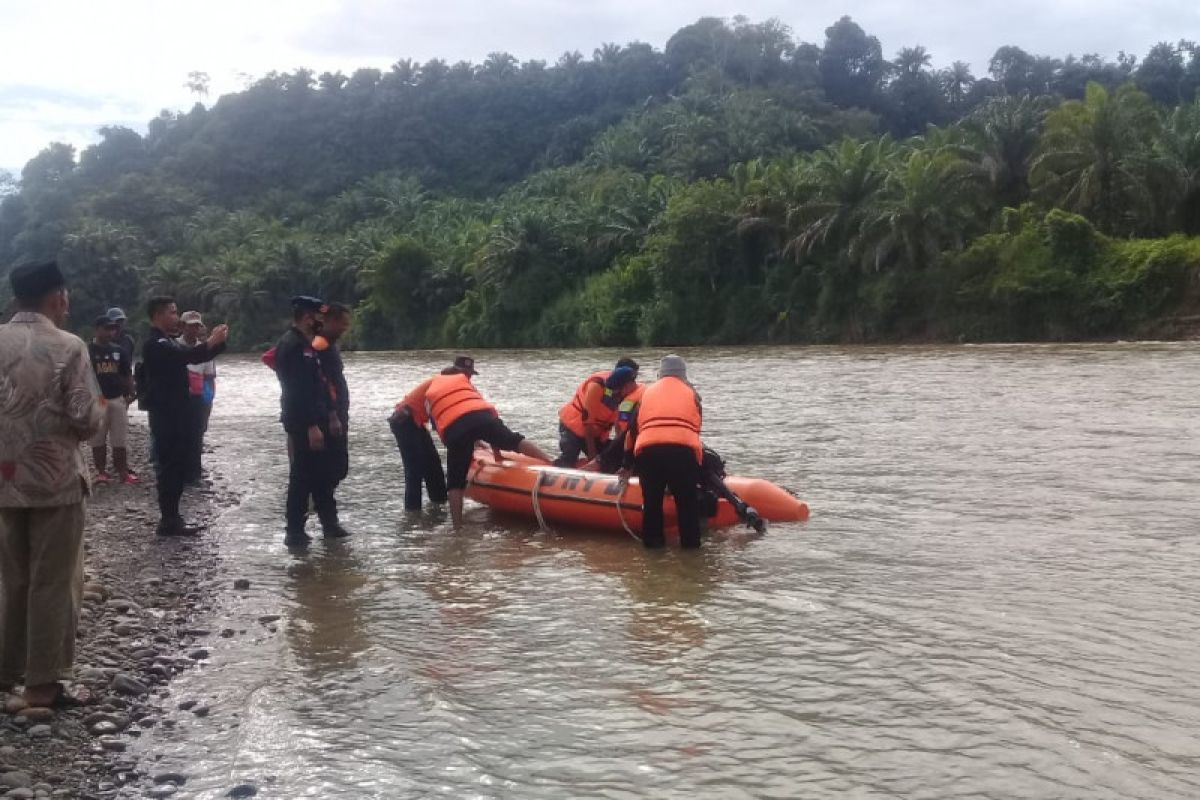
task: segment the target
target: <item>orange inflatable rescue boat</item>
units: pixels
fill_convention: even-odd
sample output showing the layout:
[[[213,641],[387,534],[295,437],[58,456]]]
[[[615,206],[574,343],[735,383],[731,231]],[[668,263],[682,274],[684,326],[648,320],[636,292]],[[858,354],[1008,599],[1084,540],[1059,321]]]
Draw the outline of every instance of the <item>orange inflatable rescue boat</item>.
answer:
[[[642,496],[638,479],[633,477],[623,491],[615,475],[554,467],[515,453],[502,452],[503,460],[498,462],[490,449],[479,448],[475,452],[466,490],[466,496],[497,511],[536,519],[543,528],[552,523],[640,535],[642,528]],[[806,521],[809,517],[809,507],[786,490],[766,480],[729,476],[724,483],[769,522]],[[710,528],[739,524],[738,513],[726,499],[718,501],[716,515],[708,520]],[[677,528],[674,502],[668,493],[664,503],[664,516],[667,529]]]

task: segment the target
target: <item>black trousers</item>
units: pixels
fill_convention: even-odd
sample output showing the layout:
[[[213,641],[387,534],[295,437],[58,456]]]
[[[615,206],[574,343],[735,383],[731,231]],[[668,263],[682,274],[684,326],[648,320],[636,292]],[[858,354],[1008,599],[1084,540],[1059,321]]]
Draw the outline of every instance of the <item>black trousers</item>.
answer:
[[[334,489],[348,476],[349,465],[348,446],[348,419],[342,418],[342,436],[338,437],[326,436],[325,447],[331,461],[332,477]]]
[[[448,498],[446,479],[441,460],[429,431],[426,427],[417,425],[411,418],[405,418],[402,422],[390,424],[399,449],[404,471],[405,487],[404,504],[407,511],[416,511],[422,508],[422,490],[423,484],[431,502],[441,504],[446,503]]]
[[[173,521],[180,518],[179,506],[187,476],[192,449],[193,440],[190,408],[186,404],[178,409],[149,411],[149,420],[153,446],[158,502],[163,521]]]
[[[601,447],[598,455],[600,472],[607,474],[615,474],[621,468],[625,453],[626,432],[622,432],[607,444]]]
[[[310,497],[323,529],[330,530],[339,524],[337,506],[334,496],[335,480],[334,462],[328,450],[313,451],[309,446],[307,432],[289,434],[292,452],[286,502],[286,524],[288,534],[304,533]],[[326,433],[326,442],[330,441],[330,435]]]
[[[204,437],[207,431],[212,408],[212,404],[205,402],[202,397],[191,396],[189,400],[189,431],[191,439],[188,456],[188,465],[185,477],[185,482],[190,483],[198,482],[202,476],[202,456]]]
[[[636,468],[643,494],[643,543],[647,548],[662,547],[665,543],[663,510],[664,492],[669,488],[676,505],[681,546],[687,548],[700,547],[700,506],[698,492],[700,465],[693,450],[685,445],[650,445],[636,456]]]
[[[571,430],[560,421],[559,426],[559,443],[560,455],[554,462],[555,466],[565,468],[577,468],[578,460],[581,455],[586,456],[586,440]],[[596,439],[597,453],[602,452],[607,444],[607,440]]]

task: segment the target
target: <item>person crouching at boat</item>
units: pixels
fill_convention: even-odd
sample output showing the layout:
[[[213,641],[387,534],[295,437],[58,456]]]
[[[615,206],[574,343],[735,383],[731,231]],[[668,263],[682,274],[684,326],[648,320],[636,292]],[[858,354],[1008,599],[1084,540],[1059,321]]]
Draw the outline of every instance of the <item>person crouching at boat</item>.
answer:
[[[495,407],[486,401],[470,381],[477,372],[472,358],[461,356],[455,359],[453,374],[435,376],[425,392],[425,403],[428,415],[447,449],[447,475],[448,497],[452,521],[455,527],[461,526],[464,494],[476,441],[485,441],[497,451],[504,449],[517,452],[550,463],[550,457],[536,445],[510,429],[501,420]]]
[[[700,547],[700,505],[697,491],[703,454],[701,439],[702,405],[700,397],[688,380],[686,361],[677,355],[668,355],[662,359],[659,370],[659,380],[647,387],[631,419],[626,441],[625,464],[619,473],[622,483],[627,482],[634,468],[639,476],[643,499],[643,543],[649,549],[665,545],[663,507],[665,489],[669,488],[675,501],[681,546],[687,548]]]
[[[616,474],[620,469],[624,459],[625,445],[631,419],[645,391],[646,384],[635,383],[633,389],[621,402],[618,408],[618,415],[613,438],[600,452],[596,458],[586,464],[582,469],[589,471],[597,471],[607,474]]]
[[[426,408],[426,393],[435,378],[429,378],[410,391],[396,407],[388,423],[397,443],[403,465],[405,485],[404,506],[406,511],[419,511],[422,506],[422,486],[424,485],[432,504],[445,504],[448,498],[445,474],[441,460],[427,425],[429,418]],[[469,359],[456,359],[455,366],[443,370],[442,375],[457,375],[460,370],[459,362]]]
[[[613,370],[596,372],[583,381],[576,390],[571,400],[562,406],[559,412],[560,456],[554,461],[556,467],[575,468],[581,453],[585,453],[588,461],[595,459],[602,448],[607,445],[618,416],[620,402],[637,386],[638,364],[630,358],[621,358]]]

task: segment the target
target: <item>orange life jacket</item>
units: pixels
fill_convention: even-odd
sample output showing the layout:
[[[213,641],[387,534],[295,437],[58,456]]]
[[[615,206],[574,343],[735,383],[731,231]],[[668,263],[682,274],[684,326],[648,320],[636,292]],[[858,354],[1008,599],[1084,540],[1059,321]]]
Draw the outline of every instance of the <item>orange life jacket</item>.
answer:
[[[496,408],[488,403],[471,383],[468,376],[460,373],[453,375],[439,375],[432,378],[425,392],[425,407],[427,414],[442,437],[452,424],[466,414],[483,410],[496,414]]]
[[[694,449],[698,461],[702,461],[703,451],[700,435],[702,424],[702,414],[696,393],[692,387],[683,380],[673,377],[664,377],[647,387],[644,391],[637,414],[637,427],[634,455],[640,454],[646,447],[657,445],[683,445]]]
[[[423,426],[429,422],[429,416],[426,404],[426,398],[429,387],[433,381],[431,377],[420,384],[409,392],[396,407],[396,411],[406,408],[413,422],[418,426]]]
[[[589,428],[598,442],[606,442],[617,419],[619,402],[614,392],[604,385],[610,375],[611,371],[602,371],[593,374],[580,384],[571,401],[560,408],[559,417],[564,426],[580,437],[585,437]],[[598,401],[588,402],[589,391],[593,385],[599,385],[603,393]]]

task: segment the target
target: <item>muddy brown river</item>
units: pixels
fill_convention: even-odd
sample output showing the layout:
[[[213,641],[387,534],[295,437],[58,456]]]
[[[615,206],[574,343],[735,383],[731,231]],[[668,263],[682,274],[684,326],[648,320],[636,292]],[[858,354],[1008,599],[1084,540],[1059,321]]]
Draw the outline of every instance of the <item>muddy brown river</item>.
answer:
[[[208,627],[247,630],[231,639],[212,638],[210,662],[173,683],[174,698],[203,698],[213,715],[149,732],[134,746],[160,770],[178,768],[193,776],[177,796],[217,799],[234,783],[254,782],[262,797],[319,798],[1192,798],[1200,795],[1200,348],[1193,344],[875,348],[709,349],[684,352],[705,402],[705,437],[739,474],[765,477],[796,490],[813,508],[810,523],[776,525],[761,539],[732,530],[712,537],[699,553],[646,552],[624,534],[540,531],[468,503],[468,525],[455,533],[442,513],[404,514],[400,462],[384,419],[405,391],[450,361],[446,353],[350,354],[352,476],[339,495],[353,539],[291,555],[281,546],[286,461],[274,376],[250,356],[222,359],[207,464],[244,492],[211,532],[223,559],[222,611]],[[585,374],[611,365],[615,351],[476,352],[480,387],[513,428],[553,449],[557,410]],[[661,352],[634,352],[649,374]],[[253,581],[248,593],[229,588],[238,576]]]

